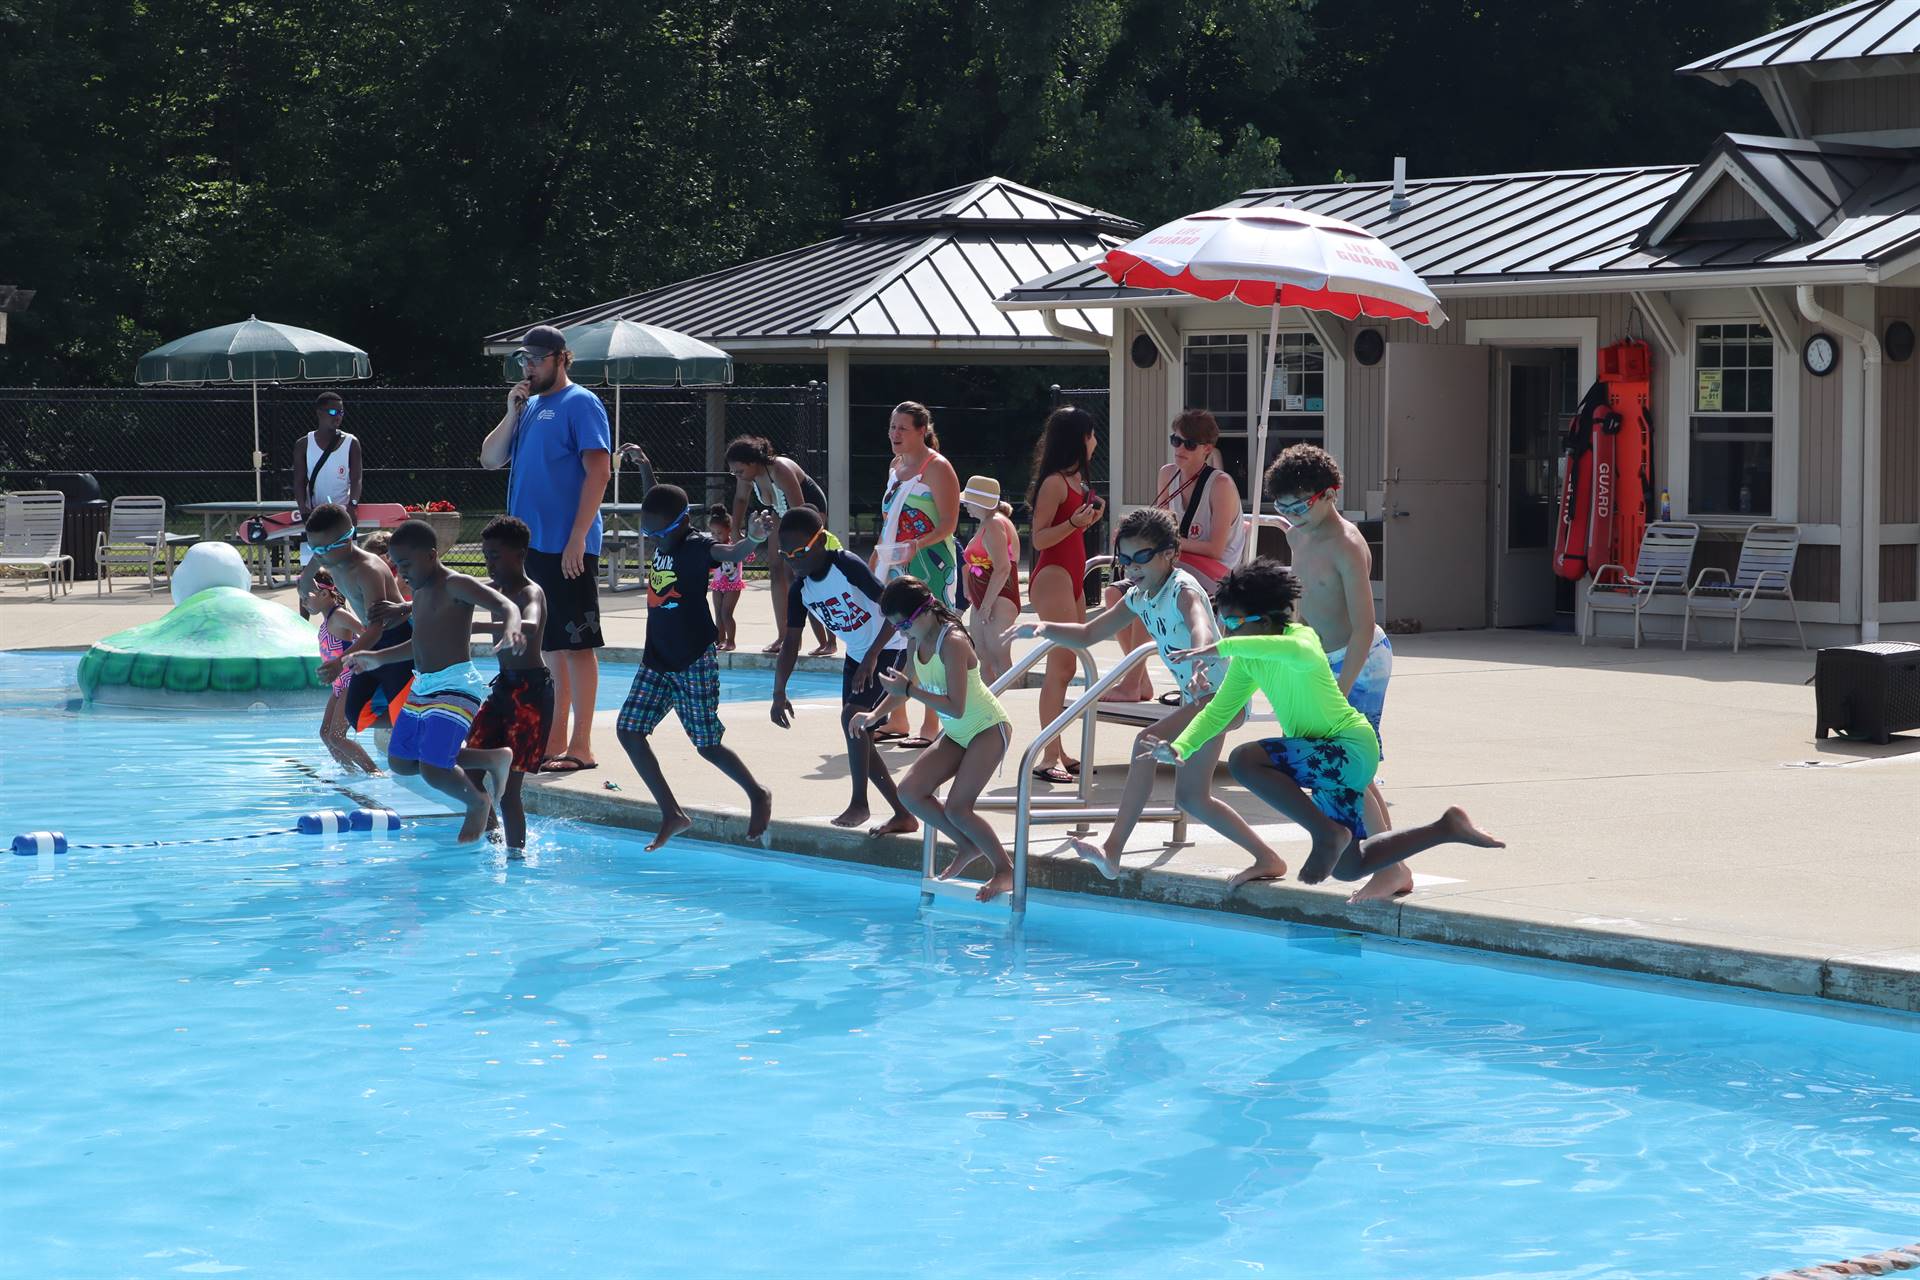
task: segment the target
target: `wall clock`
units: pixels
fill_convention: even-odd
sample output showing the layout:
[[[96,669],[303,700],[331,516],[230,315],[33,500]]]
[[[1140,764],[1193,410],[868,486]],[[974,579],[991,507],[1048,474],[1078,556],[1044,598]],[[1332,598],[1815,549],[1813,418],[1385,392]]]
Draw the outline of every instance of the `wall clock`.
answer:
[[[1825,376],[1833,370],[1836,364],[1837,350],[1834,339],[1826,333],[1815,333],[1807,339],[1803,349],[1803,362],[1807,370],[1817,376]]]

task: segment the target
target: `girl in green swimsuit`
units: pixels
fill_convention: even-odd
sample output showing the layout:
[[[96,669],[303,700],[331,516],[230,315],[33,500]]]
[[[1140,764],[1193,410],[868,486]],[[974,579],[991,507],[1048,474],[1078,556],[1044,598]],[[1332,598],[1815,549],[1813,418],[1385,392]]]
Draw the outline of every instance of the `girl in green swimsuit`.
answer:
[[[1475,826],[1461,808],[1451,807],[1434,823],[1367,836],[1362,802],[1379,764],[1379,743],[1369,721],[1342,696],[1314,629],[1291,619],[1301,588],[1291,571],[1272,559],[1262,559],[1230,572],[1215,595],[1214,608],[1224,639],[1174,656],[1185,659],[1217,652],[1231,661],[1219,691],[1175,740],[1156,746],[1156,757],[1176,765],[1225,730],[1258,689],[1267,699],[1285,736],[1240,744],[1228,757],[1234,779],[1310,834],[1313,844],[1299,879],[1312,885],[1332,876],[1343,881],[1360,880],[1442,843],[1505,847]],[[1287,864],[1270,851],[1230,882],[1235,887],[1250,880],[1284,878]]]
[[[889,625],[909,639],[913,672],[883,671],[880,677],[891,697],[859,724],[864,733],[885,724],[894,707],[916,698],[939,716],[940,737],[897,783],[901,804],[954,842],[958,852],[939,878],[952,878],[982,857],[989,861],[993,873],[975,896],[985,902],[1012,888],[1012,863],[993,828],[975,811],[978,797],[1004,759],[1010,743],[1010,723],[1006,711],[983,682],[976,654],[958,615],[917,578],[902,575],[885,587],[878,602]],[[934,792],[951,779],[944,805]]]

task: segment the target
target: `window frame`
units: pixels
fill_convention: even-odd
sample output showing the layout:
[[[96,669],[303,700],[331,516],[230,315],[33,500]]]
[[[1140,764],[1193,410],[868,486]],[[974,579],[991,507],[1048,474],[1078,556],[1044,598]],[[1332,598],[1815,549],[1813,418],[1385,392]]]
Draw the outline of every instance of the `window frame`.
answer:
[[[1192,343],[1195,338],[1239,340],[1247,354],[1246,392],[1246,420],[1244,430],[1232,430],[1222,423],[1222,440],[1243,440],[1251,473],[1253,461],[1252,453],[1265,381],[1266,329],[1207,327],[1180,330],[1180,375],[1174,393],[1180,400],[1174,411],[1195,406],[1187,397],[1187,380],[1191,373]],[[1310,325],[1282,325],[1277,336],[1284,345],[1290,339],[1314,344],[1321,352],[1321,409],[1296,413],[1269,409],[1269,447],[1275,439],[1273,418],[1316,416],[1321,424],[1317,443],[1340,459],[1343,443],[1335,426],[1339,407],[1344,406],[1345,353],[1333,350]],[[1277,388],[1284,373],[1275,367]],[[1257,484],[1257,475],[1249,474],[1248,482]]]
[[[1797,461],[1798,433],[1783,431],[1783,417],[1798,424],[1798,380],[1781,376],[1785,362],[1796,357],[1764,315],[1692,316],[1687,322],[1687,346],[1683,380],[1676,377],[1675,400],[1685,407],[1683,432],[1676,432],[1679,458],[1683,461],[1679,485],[1668,487],[1676,511],[1684,510],[1688,518],[1703,523],[1741,525],[1768,520],[1792,520],[1797,496],[1789,493],[1787,485],[1797,486],[1797,467],[1785,468],[1781,462],[1791,448]],[[1698,435],[1695,424],[1700,419],[1750,420],[1764,417],[1769,423],[1768,435],[1770,491],[1768,504],[1751,512],[1700,512],[1693,509],[1693,452]],[[1748,328],[1748,345],[1752,345],[1752,328],[1765,329],[1771,341],[1770,406],[1766,411],[1698,409],[1701,330],[1710,327],[1723,328],[1730,325]],[[1724,434],[1726,442],[1759,438],[1749,433]],[[1783,414],[1783,403],[1790,394],[1795,400],[1790,414]],[[1750,372],[1755,366],[1743,365],[1737,367]]]

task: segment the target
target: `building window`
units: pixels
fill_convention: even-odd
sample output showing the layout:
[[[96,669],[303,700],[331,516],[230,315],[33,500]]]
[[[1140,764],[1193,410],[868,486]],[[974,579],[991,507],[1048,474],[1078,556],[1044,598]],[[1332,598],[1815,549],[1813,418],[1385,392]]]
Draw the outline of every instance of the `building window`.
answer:
[[[1755,323],[1700,324],[1694,331],[1693,403],[1690,421],[1689,510],[1692,515],[1771,515],[1774,438],[1774,341],[1767,326]]]
[[[1248,459],[1254,417],[1266,372],[1264,362],[1253,358],[1256,348],[1264,355],[1264,340],[1257,346],[1247,335],[1229,334],[1188,334],[1185,347],[1185,406],[1211,410],[1221,427],[1220,451],[1224,467],[1243,495],[1248,491]],[[1285,447],[1298,442],[1325,443],[1326,365],[1324,349],[1311,333],[1284,333],[1279,338],[1268,429],[1267,464]]]

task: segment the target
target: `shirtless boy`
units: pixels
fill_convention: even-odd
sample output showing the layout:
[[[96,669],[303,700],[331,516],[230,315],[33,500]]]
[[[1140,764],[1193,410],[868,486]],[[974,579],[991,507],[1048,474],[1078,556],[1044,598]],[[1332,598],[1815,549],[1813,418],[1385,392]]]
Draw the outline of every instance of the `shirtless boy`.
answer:
[[[476,579],[449,571],[440,561],[435,531],[423,521],[407,520],[394,533],[389,551],[414,595],[410,606],[384,603],[375,622],[384,626],[403,613],[411,615],[412,639],[396,647],[353,653],[346,659],[357,671],[370,672],[392,663],[410,660],[416,668],[406,705],[396,721],[388,747],[389,768],[401,776],[416,775],[463,806],[466,816],[457,839],[463,843],[478,839],[484,832],[492,807],[485,793],[473,785],[461,768],[478,768],[490,776],[495,795],[504,794],[512,753],[508,748],[462,751],[486,691],[486,682],[470,659],[474,607],[487,607],[501,627],[502,637],[493,651],[520,653],[526,648],[520,611],[511,599]]]
[[[510,856],[520,856],[524,850],[526,826],[521,792],[525,774],[539,771],[554,713],[555,693],[551,674],[544,662],[541,641],[546,618],[545,592],[525,574],[525,560],[530,541],[530,528],[516,517],[502,516],[491,521],[483,531],[482,551],[493,587],[519,608],[525,645],[521,651],[504,650],[498,654],[499,671],[468,735],[468,750],[508,749],[511,771],[499,806]],[[481,769],[468,770],[469,779],[478,787],[485,775]],[[489,627],[483,638],[501,640]]]
[[[1371,584],[1371,554],[1359,529],[1340,512],[1338,498],[1342,483],[1341,469],[1330,454],[1315,445],[1297,444],[1282,452],[1266,475],[1265,486],[1277,512],[1291,523],[1287,535],[1294,573],[1303,588],[1298,607],[1300,618],[1316,632],[1342,693],[1369,722],[1378,738],[1393,660],[1391,641],[1376,621]],[[1405,863],[1396,863],[1379,872],[1351,896],[1350,901],[1393,898],[1411,892],[1413,875]],[[1366,820],[1369,831],[1385,832],[1391,822],[1378,783],[1372,783],[1366,793]]]
[[[404,645],[413,633],[403,613],[390,615],[383,606],[402,604],[403,594],[394,573],[384,558],[355,544],[356,526],[343,506],[327,503],[312,509],[305,522],[305,537],[312,554],[302,570],[297,586],[297,597],[305,599],[316,576],[323,568],[330,572],[339,591],[355,615],[369,624],[341,656],[321,664],[320,677],[327,682],[338,676],[355,653]],[[356,670],[345,690],[343,705],[347,728],[353,732],[367,727],[383,716],[391,723],[397,716],[413,669],[411,663],[395,662],[371,671]]]

